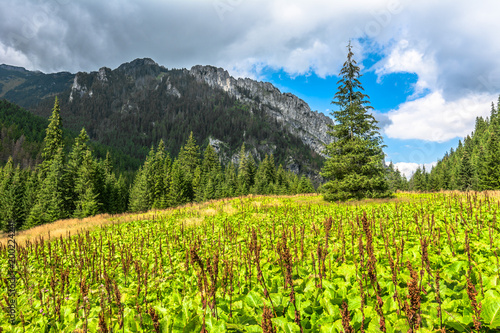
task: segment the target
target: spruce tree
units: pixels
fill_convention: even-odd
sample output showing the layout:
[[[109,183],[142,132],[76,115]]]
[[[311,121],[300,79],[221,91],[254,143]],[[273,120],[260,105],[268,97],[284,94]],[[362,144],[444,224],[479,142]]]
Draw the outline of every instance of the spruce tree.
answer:
[[[299,182],[298,186],[297,193],[313,193],[315,192],[314,187],[310,179],[304,175],[302,175]]]
[[[172,175],[170,184],[169,189],[169,205],[174,206],[179,205],[190,201],[190,200],[187,194],[188,192],[188,185],[184,177],[184,173],[180,162],[177,158],[173,163],[172,168]]]
[[[224,178],[223,193],[222,193],[224,197],[232,197],[236,195],[238,190],[238,181],[237,177],[236,168],[233,163],[232,160],[226,167],[224,171]]]
[[[17,230],[22,226],[25,216],[25,208],[24,210],[25,202],[24,198],[25,190],[25,177],[23,177],[23,173],[18,165],[14,169],[12,156],[11,158],[10,156],[2,171],[2,177],[0,177],[0,193],[2,194],[0,197],[0,224],[2,230],[7,231],[10,221],[14,221]]]
[[[99,196],[100,192],[97,188],[98,167],[92,156],[91,151],[87,150],[84,155],[78,171],[78,177],[75,181],[75,193],[77,196],[75,203],[75,210],[73,215],[76,217],[81,218],[89,216],[96,215],[99,211],[101,204]]]
[[[154,193],[154,177],[155,155],[155,151],[153,146],[150,151],[143,166],[139,169],[135,177],[132,187],[130,191],[130,201],[129,206],[132,211],[145,211],[150,209],[154,201],[153,199]]]
[[[36,201],[31,210],[26,223],[28,227],[31,227],[63,218],[67,217],[67,213],[65,210],[63,174],[64,170],[64,155],[61,146],[53,157],[48,166],[46,177],[39,179],[40,187],[37,193]]]
[[[89,149],[87,145],[89,138],[84,128],[82,128],[78,137],[76,138],[71,151],[69,154],[64,175],[64,179],[65,202],[66,210],[72,214],[76,208],[75,204],[78,199],[78,196],[75,192],[75,181],[79,176],[79,172],[84,156]]]
[[[210,200],[216,198],[221,195],[221,187],[218,179],[221,172],[221,167],[218,156],[213,147],[209,144],[205,150],[203,156],[203,160],[196,174],[197,181],[196,184],[196,201]]]
[[[56,96],[52,113],[49,119],[49,124],[46,130],[46,135],[44,139],[44,145],[42,153],[42,158],[46,161],[50,161],[56,154],[59,148],[63,146],[62,127],[62,122],[60,114],[60,109],[58,99]]]
[[[251,180],[251,176],[249,173],[250,169],[249,165],[249,161],[245,149],[245,144],[243,143],[240,150],[239,156],[238,179],[238,191],[240,195],[245,195],[249,193],[252,184]]]
[[[269,182],[266,176],[266,165],[268,161],[268,156],[266,155],[264,160],[262,161],[258,167],[256,174],[255,181],[254,185],[251,190],[251,193],[263,195],[264,194],[269,194],[268,188]]]
[[[154,166],[153,167],[154,171],[153,176],[154,188],[153,193],[153,203],[152,207],[158,209],[163,209],[168,207],[167,200],[166,200],[168,193],[169,181],[170,169],[169,171],[170,163],[170,158],[168,154],[165,149],[166,149],[165,144],[161,138],[155,156]]]
[[[359,80],[361,76],[360,69],[353,58],[352,45],[349,42],[347,59],[340,72],[341,78],[338,82],[339,86],[332,104],[338,105],[339,109],[331,114],[335,117],[335,123],[328,134],[332,135],[335,139],[332,143],[326,146],[325,152],[328,157],[320,174],[329,181],[324,186],[324,198],[328,201],[359,199],[366,197],[384,197],[390,195],[384,165],[384,157],[382,141],[376,119],[367,111],[373,108],[369,104],[368,95],[362,93],[363,88]]]
[[[287,179],[287,175],[281,164],[280,164],[276,173],[276,179],[275,194],[282,195],[288,194],[288,189],[289,185]]]
[[[489,136],[486,145],[484,154],[481,162],[479,166],[479,185],[481,190],[495,190],[500,188],[500,144],[499,135],[500,130],[495,130],[494,126],[497,123],[493,122],[492,125],[493,125],[490,129]]]
[[[473,166],[471,162],[472,146],[472,139],[468,136],[464,142],[464,146],[462,156],[460,161],[459,170],[459,174],[458,183],[460,190],[464,191],[468,191],[473,189],[474,174],[474,170]]]
[[[193,132],[191,132],[189,137],[185,146],[181,147],[178,158],[181,167],[184,173],[184,180],[186,187],[186,194],[188,201],[192,201],[194,198],[194,190],[193,183],[195,175],[195,170],[200,164],[200,158],[199,147],[196,142],[193,136]]]

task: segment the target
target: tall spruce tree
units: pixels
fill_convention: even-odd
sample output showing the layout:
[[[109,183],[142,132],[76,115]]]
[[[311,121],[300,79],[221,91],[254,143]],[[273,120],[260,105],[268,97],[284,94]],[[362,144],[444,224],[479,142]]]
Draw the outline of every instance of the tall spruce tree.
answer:
[[[154,187],[155,183],[154,181],[155,153],[154,147],[152,146],[144,164],[138,171],[136,175],[130,191],[129,206],[132,211],[146,211],[152,207],[154,200]]]
[[[169,154],[166,151],[165,145],[162,139],[161,139],[158,146],[155,157],[154,166],[154,171],[153,175],[154,183],[153,208],[159,209],[163,209],[168,207],[168,196],[170,180],[170,170],[171,162]]]
[[[96,215],[99,211],[101,204],[99,196],[100,191],[97,188],[98,166],[93,158],[90,150],[86,150],[83,155],[81,164],[78,170],[78,178],[75,179],[75,193],[77,197],[75,201],[75,210],[73,215],[76,217],[81,218],[89,216]]]
[[[87,145],[89,138],[84,128],[83,127],[79,135],[76,139],[71,151],[68,157],[68,160],[65,167],[66,169],[63,175],[64,179],[65,186],[64,190],[65,202],[66,210],[71,214],[75,211],[76,207],[75,204],[78,199],[78,195],[75,191],[75,184],[76,180],[79,176],[80,169],[84,156],[89,149]]]
[[[67,217],[67,212],[65,211],[64,198],[64,185],[63,181],[64,163],[63,165],[64,157],[62,145],[50,161],[45,179],[40,179],[40,187],[37,193],[36,201],[31,210],[27,219],[27,226],[30,227],[36,226],[44,223]]]
[[[238,181],[237,177],[236,168],[232,161],[230,161],[228,165],[226,167],[224,171],[224,182],[223,186],[222,193],[224,197],[232,197],[236,195],[238,190]]]
[[[49,124],[46,130],[46,135],[44,139],[44,147],[42,153],[42,158],[46,161],[50,161],[56,154],[59,148],[63,146],[62,127],[62,122],[60,114],[60,108],[58,99],[56,96],[52,113],[49,119]]]
[[[252,179],[250,162],[245,150],[245,144],[243,143],[240,150],[239,156],[238,179],[238,191],[240,195],[248,195],[250,188],[253,184]]]
[[[194,199],[195,191],[193,184],[195,180],[195,173],[196,169],[200,164],[200,158],[199,147],[196,143],[196,141],[193,136],[193,132],[191,132],[185,146],[181,147],[178,158],[180,164],[179,165],[182,169],[184,174],[183,176],[186,187],[185,195],[187,196],[188,201],[192,201]]]
[[[459,166],[459,177],[458,181],[459,189],[463,191],[468,191],[473,189],[474,177],[474,170],[473,166],[471,162],[472,146],[472,140],[468,135],[464,142],[464,145],[462,155]]]
[[[335,139],[332,143],[326,146],[325,152],[328,157],[320,174],[329,181],[324,185],[324,198],[328,201],[355,199],[360,199],[364,197],[383,197],[391,195],[386,178],[386,172],[384,166],[384,157],[382,141],[376,119],[368,111],[373,108],[369,105],[368,95],[364,94],[364,90],[359,80],[361,76],[359,67],[353,57],[352,47],[349,41],[347,59],[340,72],[341,78],[338,82],[339,86],[332,103],[340,109],[331,113],[335,118],[335,122],[328,134],[332,135]]]
[[[500,142],[499,138],[500,134],[500,130],[496,129],[497,122],[492,122],[490,131],[489,136],[486,142],[485,152],[482,160],[479,166],[479,185],[481,190],[495,190],[500,188]]]

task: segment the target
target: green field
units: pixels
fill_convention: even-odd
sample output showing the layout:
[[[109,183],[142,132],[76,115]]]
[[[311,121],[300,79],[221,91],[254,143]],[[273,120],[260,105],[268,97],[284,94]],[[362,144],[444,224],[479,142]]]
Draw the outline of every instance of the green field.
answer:
[[[201,332],[255,332],[301,332],[360,332],[377,332],[383,327],[388,332],[434,332],[442,329],[448,332],[492,332],[500,330],[499,231],[498,220],[499,198],[482,194],[459,194],[455,193],[413,194],[404,193],[391,200],[329,205],[318,196],[274,197],[245,197],[167,210],[133,218],[116,217],[117,223],[65,238],[37,239],[18,246],[17,259],[18,322],[14,328],[9,324],[6,306],[7,288],[7,248],[1,248],[1,303],[0,326],[7,332],[151,332]]]

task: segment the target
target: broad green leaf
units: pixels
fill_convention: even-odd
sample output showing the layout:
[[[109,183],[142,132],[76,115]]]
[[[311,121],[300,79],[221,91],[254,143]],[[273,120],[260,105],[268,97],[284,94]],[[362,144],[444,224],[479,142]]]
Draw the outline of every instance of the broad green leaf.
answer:
[[[285,332],[287,333],[300,332],[300,328],[299,327],[296,323],[287,321],[286,319],[282,317],[277,317],[279,318],[272,318],[273,325],[280,328]]]
[[[250,332],[261,333],[262,331],[262,327],[258,325],[248,325],[243,327],[246,332]]]
[[[256,292],[252,290],[246,295],[245,299],[245,303],[251,307],[254,308],[259,308],[263,306],[264,304],[264,299]]]
[[[500,298],[487,298],[482,302],[482,306],[481,317],[485,325],[491,329],[498,328],[500,327]]]

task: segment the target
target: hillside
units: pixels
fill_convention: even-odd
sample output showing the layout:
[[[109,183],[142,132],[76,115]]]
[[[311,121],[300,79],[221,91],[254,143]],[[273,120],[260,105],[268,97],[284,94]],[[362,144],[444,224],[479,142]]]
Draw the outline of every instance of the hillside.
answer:
[[[48,118],[55,94],[61,99],[61,115],[67,128],[78,132],[84,125],[91,138],[103,144],[108,145],[134,158],[144,159],[151,146],[163,139],[167,149],[172,155],[176,155],[191,131],[203,148],[210,142],[216,149],[224,162],[237,162],[238,151],[243,142],[257,161],[263,160],[265,154],[273,154],[277,163],[295,172],[317,174],[323,161],[322,152],[323,144],[331,141],[331,137],[326,135],[331,119],[310,109],[304,101],[291,94],[283,94],[271,84],[247,79],[233,79],[224,69],[207,66],[195,66],[191,69],[168,69],[149,59],[136,59],[113,70],[104,67],[95,72],[71,74],[67,73],[46,74],[27,71],[21,68],[2,65],[0,73],[1,95],[5,98],[27,108],[37,115]]]
[[[41,156],[41,150],[43,141],[49,121],[46,118],[35,115],[19,106],[4,99],[0,99],[0,166],[4,165],[8,158],[12,157],[14,165],[20,164],[21,168],[34,167],[42,161]],[[142,161],[122,153],[115,148],[104,145],[92,140],[89,144],[97,158],[104,159],[109,150],[113,165],[120,171],[136,170],[140,165]],[[63,131],[66,152],[68,152],[78,134],[78,132],[64,128]]]
[[[37,104],[41,100],[45,98],[53,98],[55,95],[67,90],[75,75],[68,72],[62,72],[50,74],[45,74],[38,71],[29,71],[21,67],[11,66],[0,63],[0,98],[6,99],[23,107],[27,108]]]

